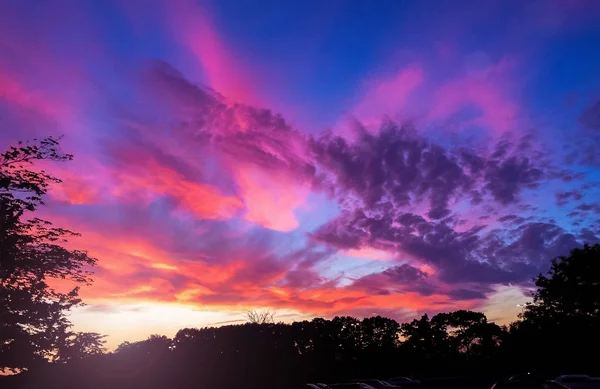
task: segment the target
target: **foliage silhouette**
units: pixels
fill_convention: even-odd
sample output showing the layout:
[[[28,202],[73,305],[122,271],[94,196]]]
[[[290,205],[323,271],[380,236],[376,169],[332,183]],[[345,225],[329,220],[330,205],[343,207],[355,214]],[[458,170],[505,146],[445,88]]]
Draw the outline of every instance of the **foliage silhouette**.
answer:
[[[66,280],[76,284],[87,284],[91,282],[90,270],[97,260],[89,257],[85,251],[71,250],[64,246],[68,239],[78,234],[65,229],[53,227],[51,222],[31,216],[43,204],[43,198],[51,184],[61,183],[59,179],[35,168],[34,163],[42,160],[57,162],[72,160],[71,155],[60,152],[57,139],[48,138],[29,144],[20,143],[0,155],[0,370],[12,370],[29,369],[62,355],[69,349],[68,355],[72,355],[75,345],[71,341],[83,341],[85,336],[69,332],[70,323],[64,313],[71,308],[81,304],[78,294],[78,286],[62,292],[48,283],[52,279]],[[86,338],[87,345],[82,350],[89,349],[91,338]]]
[[[74,360],[79,360],[104,354],[107,350],[105,346],[106,341],[103,339],[107,336],[92,332],[76,332],[74,333],[68,333],[58,349],[56,360],[60,362],[66,362]]]
[[[513,352],[516,356],[515,361],[529,361],[530,365],[536,365],[540,369],[595,369],[595,359],[588,357],[600,349],[600,243],[592,246],[588,245],[572,250],[568,257],[560,257],[553,260],[548,275],[538,275],[535,279],[536,290],[533,294],[533,302],[526,305],[521,317],[522,320],[511,324],[510,329]]]

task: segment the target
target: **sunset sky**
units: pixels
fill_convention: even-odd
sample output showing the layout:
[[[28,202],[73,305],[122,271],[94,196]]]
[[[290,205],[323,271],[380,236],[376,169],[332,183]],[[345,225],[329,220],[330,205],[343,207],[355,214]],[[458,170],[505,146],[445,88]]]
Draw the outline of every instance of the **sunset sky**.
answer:
[[[247,309],[273,309],[281,321],[340,315],[364,316],[381,315],[404,321],[424,314],[461,309],[480,310],[502,325],[516,319],[520,304],[528,300],[532,277],[548,270],[550,259],[586,242],[600,241],[600,0],[493,1],[303,0],[294,2],[263,0],[114,0],[0,0],[0,149],[22,140],[62,134],[62,150],[76,155],[72,163],[42,165],[65,182],[52,188],[40,216],[83,235],[69,243],[99,259],[93,285],[80,291],[86,305],[70,314],[76,330],[106,333],[111,348],[126,340],[140,340],[155,332],[171,336],[180,328],[242,322]]]

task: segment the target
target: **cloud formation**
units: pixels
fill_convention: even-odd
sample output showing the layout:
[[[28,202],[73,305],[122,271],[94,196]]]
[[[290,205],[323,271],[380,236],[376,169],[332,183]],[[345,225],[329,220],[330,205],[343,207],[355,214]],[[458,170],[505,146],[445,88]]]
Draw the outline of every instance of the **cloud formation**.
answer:
[[[141,304],[226,313],[264,307],[290,312],[291,317],[382,314],[403,320],[424,312],[475,308],[483,310],[499,291],[530,288],[532,277],[548,268],[550,259],[586,242],[595,243],[600,235],[598,148],[600,143],[597,94],[576,83],[549,85],[562,77],[549,66],[547,79],[533,80],[541,67],[530,56],[530,45],[547,45],[568,29],[574,37],[582,34],[576,21],[590,23],[586,6],[571,6],[562,18],[553,6],[530,25],[547,26],[543,36],[509,40],[523,32],[522,22],[493,39],[495,18],[477,43],[466,44],[461,36],[470,35],[471,21],[453,20],[456,30],[412,34],[394,29],[361,37],[348,42],[333,29],[311,48],[298,45],[292,61],[282,49],[291,38],[282,26],[280,36],[264,33],[257,17],[231,22],[220,5],[188,1],[115,3],[100,12],[92,5],[81,4],[27,27],[33,11],[27,6],[0,6],[0,72],[0,140],[4,146],[20,139],[65,133],[63,147],[76,155],[74,164],[42,166],[65,181],[53,187],[42,216],[84,235],[71,243],[100,259],[95,285],[83,291],[83,297],[98,310],[108,311],[120,305]],[[315,128],[296,128],[285,115],[270,109],[291,102],[323,119]],[[264,78],[277,73],[284,102],[267,100],[274,92]],[[568,91],[582,97],[564,110],[547,96],[555,93],[559,102]],[[377,46],[380,38],[387,46],[358,59],[369,45]],[[290,18],[278,5],[268,21]],[[390,40],[381,36],[413,36],[414,41]],[[134,318],[136,310],[113,311]],[[352,19],[348,9],[338,17]],[[282,69],[281,63],[298,66]]]

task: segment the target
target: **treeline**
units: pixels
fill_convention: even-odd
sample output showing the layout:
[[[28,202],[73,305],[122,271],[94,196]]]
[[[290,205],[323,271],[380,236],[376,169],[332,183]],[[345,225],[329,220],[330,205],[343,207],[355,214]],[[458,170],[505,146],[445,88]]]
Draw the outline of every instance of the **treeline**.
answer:
[[[537,291],[519,319],[510,325],[502,327],[488,321],[483,313],[462,310],[422,317],[403,324],[379,316],[361,319],[350,317],[336,317],[330,320],[320,318],[290,324],[278,323],[251,323],[213,328],[188,328],[180,330],[173,339],[155,334],[144,341],[123,343],[113,353],[85,357],[86,348],[79,348],[83,354],[72,358],[65,364],[55,365],[44,374],[33,375],[37,387],[84,388],[287,388],[303,382],[339,382],[354,378],[377,377],[385,378],[401,375],[423,378],[441,376],[479,375],[498,376],[523,372],[534,372],[554,374],[573,372],[600,373],[595,356],[600,348],[600,244],[571,251],[571,256],[554,261],[548,276],[541,275],[536,279]]]
[[[586,338],[580,328],[556,328],[554,333],[535,326],[526,319],[504,328],[487,321],[485,314],[469,311],[437,314],[430,318],[425,315],[408,323],[400,324],[394,320],[378,316],[361,320],[351,317],[339,317],[329,320],[319,318],[290,324],[276,323],[232,325],[215,328],[188,328],[180,330],[172,339],[165,336],[154,335],[143,341],[122,343],[113,353],[72,360],[63,365],[49,364],[44,371],[32,374],[26,384],[36,383],[36,387],[67,388],[285,388],[304,382],[338,382],[361,377],[376,377],[387,378],[397,375],[425,378],[438,376],[491,375],[497,376],[527,371],[548,372],[597,372],[597,359],[590,357],[599,346],[598,339]]]
[[[86,382],[99,387],[126,388],[200,387],[207,388],[284,388],[300,382],[334,382],[363,377],[389,377],[399,374],[418,377],[437,375],[457,374],[456,368],[470,374],[480,368],[493,368],[500,355],[502,342],[507,334],[506,330],[487,321],[484,314],[467,311],[459,311],[447,314],[438,314],[430,319],[426,316],[402,325],[394,320],[377,316],[360,320],[352,317],[336,317],[330,320],[320,318],[290,324],[274,323],[233,325],[214,328],[184,328],[171,339],[165,336],[154,335],[143,341],[120,344],[114,353],[73,360],[58,368],[54,367],[53,375],[68,377],[79,385]]]

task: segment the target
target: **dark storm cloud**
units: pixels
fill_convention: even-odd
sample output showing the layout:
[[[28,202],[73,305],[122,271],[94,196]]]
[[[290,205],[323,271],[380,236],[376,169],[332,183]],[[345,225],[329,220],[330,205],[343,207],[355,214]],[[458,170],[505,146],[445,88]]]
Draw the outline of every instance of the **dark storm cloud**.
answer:
[[[498,219],[499,222],[505,223],[509,223],[513,225],[517,225],[523,223],[525,220],[525,218],[515,215],[507,215],[499,218]]]
[[[341,137],[327,136],[311,140],[311,148],[319,166],[334,177],[335,189],[339,196],[349,191],[359,196],[368,208],[375,208],[388,201],[394,206],[404,206],[414,201],[427,200],[430,204],[430,217],[438,219],[448,214],[447,206],[450,198],[460,192],[466,191],[473,185],[472,178],[467,175],[459,165],[456,157],[448,154],[442,148],[412,134],[410,128],[400,128],[392,122],[383,127],[378,135],[373,135],[363,132],[357,144],[351,144]]]
[[[398,260],[407,259],[428,264],[436,270],[435,277],[402,280],[425,294],[428,288],[469,283],[483,285],[519,283],[529,283],[532,277],[545,270],[551,258],[568,253],[570,249],[581,244],[581,240],[549,219],[545,222],[513,214],[497,217],[493,229],[485,224],[496,210],[510,205],[532,210],[531,205],[520,201],[525,190],[538,188],[543,179],[557,178],[557,171],[540,152],[534,160],[521,153],[532,149],[533,137],[523,137],[516,148],[510,141],[500,141],[490,155],[465,149],[455,150],[436,145],[415,134],[411,129],[389,123],[376,135],[363,132],[355,144],[331,135],[312,141],[311,147],[318,165],[328,173],[335,185],[336,195],[345,209],[339,216],[320,227],[312,236],[317,240],[342,249],[372,247],[393,253]],[[394,267],[382,273],[366,276],[354,282],[354,286],[368,289],[373,293],[389,293],[394,290],[387,287],[398,269]],[[484,214],[476,218],[469,228],[458,228],[468,222],[452,205],[467,199]],[[483,298],[489,290],[458,287],[444,292],[451,298]],[[577,190],[557,193],[557,201],[580,200],[583,194]],[[405,212],[422,203],[428,204],[426,211]],[[595,206],[582,204],[578,211],[596,211]],[[354,195],[359,201],[349,202],[344,200]],[[593,233],[590,229],[586,235],[591,240]]]
[[[419,269],[407,264],[391,267],[381,272],[364,276],[354,281],[351,287],[362,290],[372,295],[386,295],[397,293],[415,292],[423,296],[429,296],[433,294],[444,295],[453,300],[462,300],[485,299],[487,294],[495,290],[484,284],[477,284],[482,281],[478,278],[475,283],[470,280],[471,282],[468,287],[456,287],[449,286],[435,276],[431,276]],[[495,282],[499,278],[494,278]],[[476,269],[468,269],[472,271]]]
[[[503,161],[498,161],[494,160],[487,163],[485,176],[486,184],[485,188],[491,192],[495,199],[503,204],[514,203],[517,199],[519,193],[525,189],[533,189],[537,187],[544,176],[542,169],[537,167],[526,157],[511,157]]]
[[[584,203],[577,206],[576,209],[580,211],[587,212],[592,212],[598,214],[600,214],[600,204],[596,204]]]
[[[555,194],[557,205],[562,206],[566,205],[572,200],[581,200],[583,196],[582,197],[582,193],[578,190],[572,190],[574,191],[563,192],[559,192]]]
[[[457,289],[449,292],[448,295],[451,298],[455,300],[465,300],[484,299],[486,298],[486,294],[480,290],[464,289]]]
[[[411,258],[431,265],[436,271],[436,280],[446,284],[476,283],[482,285],[520,283],[529,283],[532,277],[546,270],[549,260],[558,255],[565,255],[574,247],[579,246],[581,241],[553,223],[529,223],[516,227],[507,232],[515,237],[509,244],[505,240],[506,231],[486,233],[480,228],[475,228],[462,232],[456,231],[448,225],[434,222],[418,222],[409,226],[388,224],[384,230],[380,225],[376,231],[368,227],[378,224],[361,213],[356,213],[352,219],[339,219],[331,223],[342,225],[356,225],[353,241],[360,241],[359,246],[379,247],[396,253],[398,258]],[[393,281],[406,284],[410,284],[427,278],[423,272],[413,267],[394,267],[375,276],[367,276],[356,281],[354,285],[365,287],[369,284],[369,289],[378,293],[389,290],[381,287]],[[591,240],[594,235],[592,231],[588,231],[586,237]],[[427,288],[417,288],[413,290],[426,292]]]
[[[452,214],[449,205],[452,200],[468,198],[475,204],[480,204],[488,194],[501,205],[516,203],[524,190],[536,188],[549,172],[549,167],[541,160],[536,163],[523,154],[521,150],[508,141],[501,141],[490,156],[480,155],[471,150],[443,148],[418,135],[409,127],[400,127],[390,122],[385,125],[377,135],[363,132],[354,144],[341,137],[329,135],[316,139],[311,139],[311,147],[316,163],[330,177],[339,198],[350,193],[359,197],[366,208],[372,210],[388,206],[394,209],[425,201],[430,205],[426,215],[432,219],[442,219]]]
[[[427,276],[427,274],[420,270],[407,264],[402,264],[402,265],[387,269],[382,273],[386,276],[391,280],[395,282],[406,282],[408,283],[416,281],[425,279]]]
[[[430,295],[433,291],[433,287],[426,282],[427,274],[420,270],[408,264],[403,264],[386,269],[382,272],[364,276],[356,280],[352,283],[351,288],[363,290],[367,293],[373,295],[387,295],[393,293],[401,293],[409,291],[415,291],[423,295]]]

